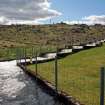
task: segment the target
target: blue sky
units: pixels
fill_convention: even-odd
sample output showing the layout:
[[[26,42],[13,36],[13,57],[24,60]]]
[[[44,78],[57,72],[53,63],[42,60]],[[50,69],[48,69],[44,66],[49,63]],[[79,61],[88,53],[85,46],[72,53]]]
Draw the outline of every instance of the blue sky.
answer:
[[[70,20],[68,21],[75,20],[82,20],[80,19],[86,16],[97,15],[97,16],[104,15],[105,13],[105,0],[51,0],[52,4],[51,6],[52,8],[57,10],[58,11],[62,13],[62,16],[60,16],[56,18],[52,19],[52,21],[59,21]]]

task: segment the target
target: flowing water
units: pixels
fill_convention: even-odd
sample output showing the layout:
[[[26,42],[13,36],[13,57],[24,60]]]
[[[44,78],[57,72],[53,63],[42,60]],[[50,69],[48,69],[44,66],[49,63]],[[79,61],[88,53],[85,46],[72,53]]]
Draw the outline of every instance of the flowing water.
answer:
[[[20,69],[20,68],[16,66],[16,61],[12,61],[8,62],[0,62],[0,105],[63,105],[57,101],[54,100],[54,98],[46,93],[37,85],[35,80],[34,80],[22,71],[22,69]]]

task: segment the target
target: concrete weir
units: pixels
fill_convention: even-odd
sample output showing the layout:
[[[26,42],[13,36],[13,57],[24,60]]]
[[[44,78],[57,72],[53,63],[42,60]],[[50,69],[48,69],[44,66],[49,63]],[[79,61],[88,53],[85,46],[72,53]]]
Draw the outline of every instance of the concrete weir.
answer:
[[[94,43],[90,43],[85,45],[84,48],[87,49],[97,47],[97,45],[94,41]]]
[[[96,44],[97,48],[98,47],[102,46],[103,42],[97,41]]]
[[[54,58],[56,57],[56,53],[48,53],[47,55],[46,53],[44,57],[53,59]]]
[[[74,45],[76,46],[72,46],[73,51],[76,52],[80,51],[84,49],[84,46],[78,46]]]
[[[58,57],[64,57],[70,54],[72,54],[73,50],[74,49],[63,49],[59,52],[58,53]]]
[[[104,40],[99,41],[103,43],[104,43]]]
[[[89,43],[91,44],[87,44],[84,46],[91,47],[96,47],[96,43]]]
[[[102,41],[96,41],[98,42],[91,43],[84,45],[73,45],[72,48],[67,48],[69,49],[65,48],[67,49],[63,49],[57,52],[59,54],[56,54],[56,52],[47,53],[37,57],[37,62],[40,63],[51,61],[55,59],[56,55],[58,55],[58,58],[62,58],[70,54],[72,54],[78,52],[82,50],[88,49],[96,47],[98,47],[102,46],[104,40],[100,40]],[[27,64],[30,64],[31,60],[33,62],[31,63],[36,62],[36,58],[31,58],[33,59],[26,59]],[[25,63],[25,59],[21,59],[21,63],[24,64]]]
[[[72,53],[72,49],[65,49],[61,50],[62,51],[58,53],[60,54],[63,54]]]

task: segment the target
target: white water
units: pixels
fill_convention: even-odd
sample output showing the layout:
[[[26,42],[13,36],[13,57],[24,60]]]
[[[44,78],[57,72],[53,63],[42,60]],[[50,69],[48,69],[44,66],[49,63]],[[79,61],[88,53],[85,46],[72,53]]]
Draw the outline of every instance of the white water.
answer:
[[[9,97],[16,97],[16,95],[19,91],[25,87],[25,83],[17,80],[19,79],[17,78],[16,78],[20,73],[21,72],[22,73],[20,68],[16,66],[16,61],[12,61],[10,62],[0,62],[0,94],[4,94],[8,96]]]
[[[16,66],[16,61],[12,61],[8,62],[0,62],[0,105],[64,105],[60,103],[59,102],[54,100],[53,97],[52,97],[44,92],[36,83],[36,81],[22,71],[20,68]]]

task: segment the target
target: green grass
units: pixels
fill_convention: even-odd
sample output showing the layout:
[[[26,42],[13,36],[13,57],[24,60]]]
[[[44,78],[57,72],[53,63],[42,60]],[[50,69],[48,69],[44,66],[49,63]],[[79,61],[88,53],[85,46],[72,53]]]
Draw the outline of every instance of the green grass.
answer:
[[[17,59],[16,58],[16,48],[1,48],[0,51],[0,61],[5,60]]]
[[[35,56],[34,50],[35,51],[37,51],[39,55],[40,54],[48,52],[56,51],[56,47],[52,46],[40,47],[38,49],[38,46],[34,46],[34,47],[20,47],[22,48],[19,47],[15,48],[17,47],[13,48],[0,48],[0,61],[5,60],[17,59],[16,58],[17,48],[19,52],[20,51],[22,53],[24,48],[26,49],[26,57],[28,57]],[[33,55],[32,56],[32,54],[33,54]],[[22,55],[22,56],[23,56],[24,55]]]
[[[104,46],[91,49],[82,51],[78,53],[71,55],[70,55],[63,59],[60,59],[58,62],[59,66],[57,67],[59,68],[58,71],[59,75],[58,73],[59,80],[58,81],[58,86],[59,90],[63,90],[64,91],[78,100],[82,103],[84,103],[87,105],[99,105],[100,85],[99,87],[100,81],[100,67],[105,66],[105,43]],[[39,75],[40,75],[47,80],[53,84],[54,84],[54,61],[50,62],[41,64],[38,64],[38,71]],[[29,65],[28,67],[30,70],[35,72],[35,65]]]

